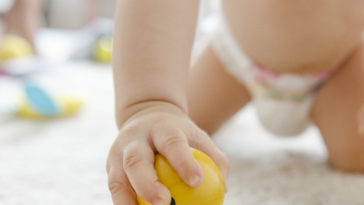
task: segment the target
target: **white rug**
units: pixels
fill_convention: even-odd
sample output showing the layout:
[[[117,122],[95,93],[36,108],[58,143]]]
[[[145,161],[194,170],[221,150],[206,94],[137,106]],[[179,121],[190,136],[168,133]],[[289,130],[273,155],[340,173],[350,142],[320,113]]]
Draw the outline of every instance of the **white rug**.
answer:
[[[0,205],[90,205],[111,204],[106,182],[105,161],[108,150],[116,135],[116,131],[113,114],[113,102],[112,79],[110,68],[84,63],[67,65],[68,71],[40,78],[40,82],[52,89],[65,89],[69,91],[84,93],[89,100],[82,111],[78,116],[62,120],[42,121],[33,121],[0,117]],[[232,205],[364,205],[364,176],[358,175],[343,174],[330,168],[326,163],[326,156],[325,149],[317,131],[313,128],[309,130],[303,135],[296,138],[275,138],[264,132],[257,122],[252,109],[250,108],[239,114],[218,133],[215,139],[217,143],[229,156],[232,167],[225,204]],[[7,79],[0,78],[0,96],[11,95],[17,82]]]

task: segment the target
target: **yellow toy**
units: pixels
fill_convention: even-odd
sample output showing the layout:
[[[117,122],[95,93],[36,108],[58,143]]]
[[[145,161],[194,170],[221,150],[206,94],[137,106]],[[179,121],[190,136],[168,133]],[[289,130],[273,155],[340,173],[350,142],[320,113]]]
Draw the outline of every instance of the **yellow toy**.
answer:
[[[205,154],[197,150],[192,148],[192,152],[194,157],[198,162],[201,166],[204,174],[204,179],[201,185],[197,187],[193,188],[188,185],[179,177],[177,173],[168,162],[166,158],[158,154],[155,161],[155,167],[158,177],[159,181],[167,187],[171,193],[172,199],[171,205],[222,205],[224,200],[225,189],[223,180],[219,169],[215,163]],[[137,196],[137,200],[140,205],[152,205],[141,198],[141,197]]]
[[[97,41],[95,45],[94,52],[94,59],[99,62],[102,63],[109,63],[111,62],[112,52],[112,38],[109,36],[101,36]]]
[[[21,98],[18,105],[18,109],[15,114],[20,117],[23,117],[36,119],[60,117],[65,117],[70,116],[78,112],[83,105],[84,103],[84,99],[74,96],[68,96],[63,95],[56,97],[55,101],[57,102],[57,103],[61,108],[59,113],[52,115],[47,115],[39,112],[31,106],[31,105],[26,98]]]
[[[34,83],[30,81],[25,81],[24,84],[25,97],[21,99],[17,107],[16,115],[22,117],[26,117],[36,119],[45,118],[49,118],[62,117],[69,116],[78,112],[84,103],[84,101],[81,97],[61,95],[54,96],[50,96],[47,92],[40,87]]]
[[[32,48],[30,44],[24,39],[20,37],[13,35],[5,35],[7,36],[3,36],[0,42],[0,62],[1,62],[14,58],[19,58],[28,56],[32,54]]]

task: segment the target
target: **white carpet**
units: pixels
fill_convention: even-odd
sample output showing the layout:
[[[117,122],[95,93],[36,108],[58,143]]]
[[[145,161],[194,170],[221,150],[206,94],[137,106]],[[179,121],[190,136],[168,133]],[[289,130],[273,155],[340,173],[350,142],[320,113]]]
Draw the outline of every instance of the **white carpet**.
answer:
[[[42,121],[33,121],[0,117],[0,205],[7,205],[90,205],[111,204],[106,182],[105,161],[108,150],[116,134],[116,130],[113,118],[113,97],[111,72],[109,68],[85,63],[71,64],[67,71],[39,78],[41,82],[53,89],[64,89],[83,93],[88,97],[88,101],[82,112],[78,116],[62,120]],[[317,131],[313,128],[309,130],[303,135],[296,138],[275,138],[264,132],[257,122],[252,109],[248,109],[239,114],[218,133],[215,139],[217,143],[229,156],[232,167],[225,204],[230,205],[358,205],[364,204],[364,176],[344,174],[330,168],[326,163],[326,156],[325,149]],[[13,93],[10,84],[17,84],[9,79],[0,78],[0,96]]]

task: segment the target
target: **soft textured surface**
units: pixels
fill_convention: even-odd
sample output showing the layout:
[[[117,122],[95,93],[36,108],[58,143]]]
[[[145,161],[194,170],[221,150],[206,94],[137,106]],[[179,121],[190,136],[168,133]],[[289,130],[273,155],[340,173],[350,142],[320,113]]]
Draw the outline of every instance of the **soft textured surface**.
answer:
[[[107,67],[83,63],[68,64],[66,71],[39,77],[39,81],[52,90],[61,90],[82,93],[87,97],[88,101],[81,113],[77,116],[68,119],[45,121],[34,121],[23,119],[0,117],[0,204],[9,205],[25,204],[44,205],[87,205],[111,204],[107,186],[107,180],[105,172],[105,160],[110,146],[117,133],[113,118],[113,99],[111,70]],[[225,205],[260,205],[264,204],[273,205],[359,205],[364,204],[364,176],[344,174],[332,169],[326,162],[326,151],[317,131],[313,127],[303,135],[295,138],[279,138],[271,136],[264,131],[257,122],[253,109],[249,108],[241,112],[217,134],[215,140],[222,150],[227,153],[231,161],[231,172],[228,184],[229,191],[227,195]],[[8,79],[0,78],[0,96],[10,96],[16,88],[17,82]]]

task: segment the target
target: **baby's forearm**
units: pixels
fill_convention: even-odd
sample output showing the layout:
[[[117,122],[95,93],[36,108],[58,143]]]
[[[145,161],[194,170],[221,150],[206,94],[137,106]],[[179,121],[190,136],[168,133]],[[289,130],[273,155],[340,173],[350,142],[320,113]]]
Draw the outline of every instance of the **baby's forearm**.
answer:
[[[113,63],[114,77],[115,83],[117,120],[119,125],[131,114],[126,112],[127,108],[142,102],[155,101],[163,101],[172,103],[180,107],[185,110],[187,110],[186,90],[188,70],[190,59],[190,53],[193,42],[198,10],[198,1],[192,0],[160,0],[156,1],[132,0],[120,0],[118,3],[115,21],[114,50]]]

